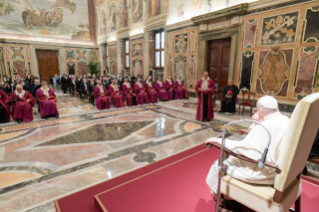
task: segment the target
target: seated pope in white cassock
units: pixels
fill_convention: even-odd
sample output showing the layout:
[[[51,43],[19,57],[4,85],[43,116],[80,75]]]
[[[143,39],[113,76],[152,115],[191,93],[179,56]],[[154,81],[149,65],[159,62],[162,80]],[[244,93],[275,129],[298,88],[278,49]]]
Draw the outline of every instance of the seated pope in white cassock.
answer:
[[[257,103],[257,115],[259,122],[271,133],[271,141],[266,160],[268,162],[276,164],[276,162],[280,153],[280,142],[288,126],[289,118],[279,112],[277,100],[270,96],[263,96]],[[235,178],[249,183],[269,185],[274,185],[275,169],[266,166],[262,169],[259,169],[257,164],[255,164],[241,160],[232,156],[225,160],[224,161],[224,165],[228,165],[227,174]],[[254,124],[250,127],[250,131],[244,139],[240,141],[236,141],[228,139],[225,140],[225,147],[238,154],[241,154],[249,158],[256,160],[260,160],[269,140],[267,132],[259,125]],[[213,194],[217,194],[218,178],[218,159],[213,164],[209,171],[206,181]],[[222,143],[221,138],[214,138],[207,139],[206,143]]]

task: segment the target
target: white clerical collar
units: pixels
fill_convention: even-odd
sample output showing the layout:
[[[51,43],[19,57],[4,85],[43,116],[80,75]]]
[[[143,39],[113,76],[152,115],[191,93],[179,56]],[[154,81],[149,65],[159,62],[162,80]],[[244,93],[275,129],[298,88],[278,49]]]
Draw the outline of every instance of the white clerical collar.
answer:
[[[127,87],[128,88],[132,87],[131,86],[131,84],[129,83],[124,82],[124,83]]]
[[[209,76],[206,80],[203,76],[202,79],[204,81],[209,81],[210,80]]]
[[[115,83],[115,85],[111,84],[111,85],[114,89],[114,91],[118,91],[118,87]]]

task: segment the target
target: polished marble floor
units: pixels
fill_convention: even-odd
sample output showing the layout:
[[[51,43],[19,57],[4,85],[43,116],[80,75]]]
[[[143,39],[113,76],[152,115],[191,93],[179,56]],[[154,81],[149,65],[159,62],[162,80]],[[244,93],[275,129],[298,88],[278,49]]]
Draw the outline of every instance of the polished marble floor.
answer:
[[[35,119],[33,122],[19,125],[14,122],[1,125],[0,138],[0,211],[24,211],[35,212],[46,211],[55,212],[54,200],[106,180],[154,162],[200,144],[211,137],[220,135],[223,127],[226,123],[235,120],[249,118],[248,112],[243,116],[226,114],[222,115],[216,113],[214,121],[204,123],[196,121],[195,117],[196,111],[196,99],[179,100],[151,105],[99,111],[94,107],[83,100],[63,94],[57,90],[60,119],[54,118],[42,121],[34,108]],[[241,126],[232,126],[227,128],[228,134],[234,134],[239,127],[247,127],[248,123]]]

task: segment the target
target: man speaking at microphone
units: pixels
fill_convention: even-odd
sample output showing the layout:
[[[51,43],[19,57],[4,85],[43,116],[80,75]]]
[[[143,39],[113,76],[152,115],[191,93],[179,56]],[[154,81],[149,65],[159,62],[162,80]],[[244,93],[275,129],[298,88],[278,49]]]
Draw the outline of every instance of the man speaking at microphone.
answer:
[[[280,151],[281,139],[286,131],[289,123],[289,118],[279,112],[278,108],[278,104],[275,98],[270,96],[263,96],[257,103],[257,114],[253,117],[258,117],[258,121],[270,132],[271,140],[267,156],[266,161],[271,163],[276,164]],[[274,185],[275,169],[266,166],[262,169],[259,169],[257,164],[244,161],[232,156],[231,155],[228,159],[224,160],[224,165],[227,165],[227,174],[235,178],[243,181],[249,183],[268,185]],[[268,143],[269,138],[267,133],[262,126],[253,124],[245,138],[240,141],[236,141],[228,139],[225,140],[225,147],[237,154],[241,154],[253,160],[260,160]],[[217,194],[218,178],[218,159],[213,164],[209,171],[206,181],[213,194]],[[207,140],[205,144],[222,143],[222,138],[213,138]]]

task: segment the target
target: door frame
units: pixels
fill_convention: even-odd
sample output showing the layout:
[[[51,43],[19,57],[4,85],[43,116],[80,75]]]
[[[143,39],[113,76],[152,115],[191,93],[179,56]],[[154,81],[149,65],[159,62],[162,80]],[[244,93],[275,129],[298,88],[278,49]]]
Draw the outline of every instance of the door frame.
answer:
[[[37,51],[47,51],[54,52],[56,54],[57,52],[57,57],[58,63],[59,71],[58,75],[60,75],[61,70],[60,72],[59,61],[59,51],[58,50],[54,50],[50,49],[51,50],[45,49],[37,49],[35,50],[36,54],[37,58],[36,58],[38,62],[38,56]],[[41,78],[41,75],[39,70],[39,79],[43,80],[43,78]],[[50,84],[49,81],[48,84]],[[51,74],[52,76],[52,73]]]
[[[66,73],[64,55],[64,47],[44,45],[30,45],[30,48],[33,60],[33,64],[34,72],[33,72],[35,76],[40,77],[38,62],[37,53],[36,55],[36,50],[53,50],[58,51],[58,56],[59,70],[60,74],[64,74]]]
[[[229,73],[228,78],[233,79],[235,83],[237,78],[238,77],[236,71],[236,65],[238,61],[238,52],[240,40],[241,25],[237,26],[235,26],[217,30],[205,32],[201,32],[199,37],[198,56],[198,66],[197,79],[201,79],[204,72],[207,68],[208,56],[208,42],[213,40],[217,40],[221,39],[230,38],[231,40],[230,56]]]

